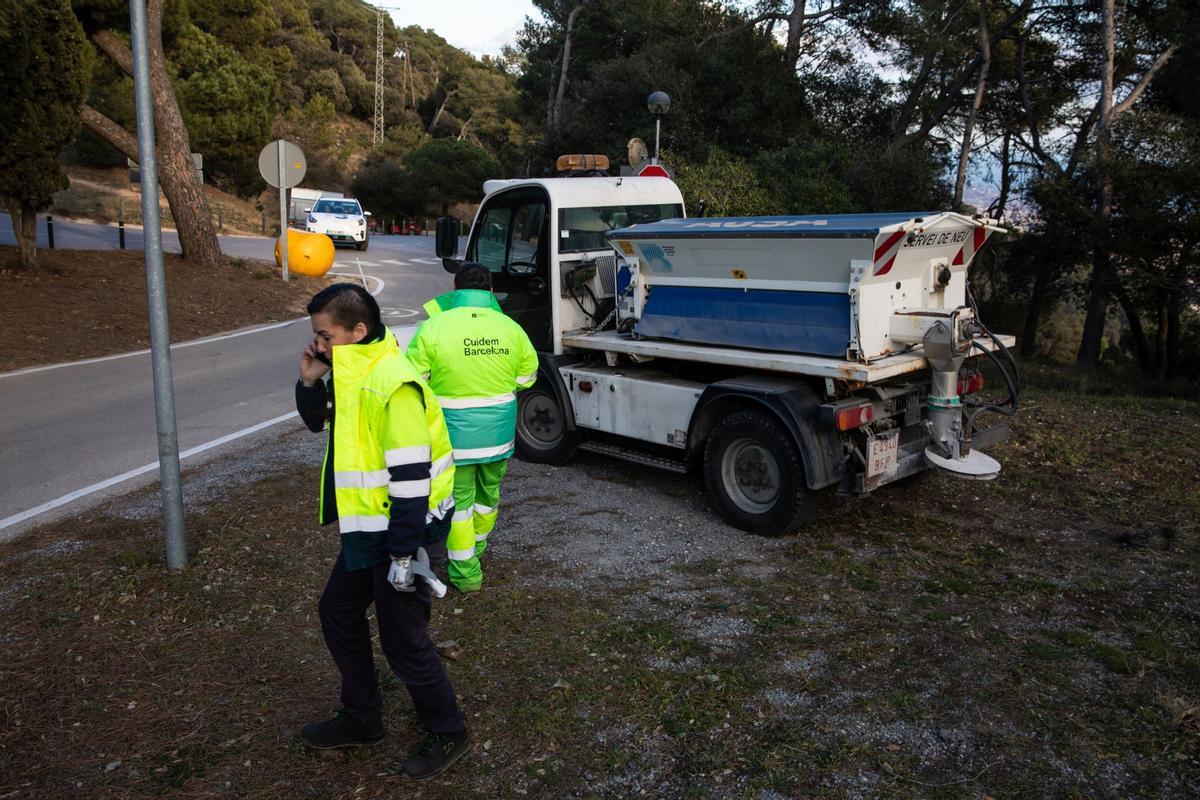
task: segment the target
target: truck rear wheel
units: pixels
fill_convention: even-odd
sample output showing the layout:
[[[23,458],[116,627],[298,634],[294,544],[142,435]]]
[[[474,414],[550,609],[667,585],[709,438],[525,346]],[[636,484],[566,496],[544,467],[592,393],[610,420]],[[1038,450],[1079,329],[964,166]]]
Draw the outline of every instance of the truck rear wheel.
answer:
[[[559,465],[567,463],[575,454],[578,441],[578,432],[569,429],[566,415],[553,389],[539,384],[518,394],[518,406],[516,440],[516,454],[522,461]]]
[[[704,453],[704,471],[707,488],[714,504],[723,518],[735,527],[752,533],[769,536],[794,533],[804,524],[811,512],[811,496],[804,481],[803,463],[797,448],[789,435],[774,418],[764,412],[751,410],[734,413],[719,422],[709,436]]]

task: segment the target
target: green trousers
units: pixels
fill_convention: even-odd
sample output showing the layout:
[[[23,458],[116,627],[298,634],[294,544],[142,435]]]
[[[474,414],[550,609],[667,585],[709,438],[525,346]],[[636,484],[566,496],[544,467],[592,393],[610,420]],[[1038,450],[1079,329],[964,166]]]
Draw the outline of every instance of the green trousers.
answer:
[[[449,579],[461,592],[477,591],[481,587],[483,576],[479,558],[486,550],[488,536],[495,526],[500,498],[500,485],[508,467],[508,459],[499,461],[473,464],[456,464],[454,490],[455,509],[447,542],[449,560],[448,573]]]

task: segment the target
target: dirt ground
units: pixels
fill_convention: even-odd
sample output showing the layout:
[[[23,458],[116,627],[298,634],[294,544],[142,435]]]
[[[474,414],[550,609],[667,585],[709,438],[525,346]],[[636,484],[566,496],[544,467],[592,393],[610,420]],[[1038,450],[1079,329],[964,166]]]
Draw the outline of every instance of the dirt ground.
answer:
[[[101,169],[72,165],[66,168],[71,183],[68,188],[55,193],[50,210],[56,217],[90,220],[100,222],[116,222],[119,218],[132,225],[141,225],[140,186],[128,182],[129,171],[124,168]],[[274,189],[266,191],[256,204],[226,193],[209,184],[203,186],[213,220],[221,233],[263,234],[263,210],[269,224],[277,229],[279,211]],[[164,228],[174,228],[169,205],[160,191],[160,211]]]
[[[431,628],[435,641],[457,643],[447,662],[473,733],[473,751],[441,779],[414,785],[397,768],[418,737],[409,700],[380,659],[390,737],[379,747],[326,759],[307,753],[295,737],[300,724],[326,715],[337,705],[337,675],[320,637],[315,603],[336,552],[336,535],[313,522],[322,437],[294,430],[267,447],[191,471],[185,480],[192,566],[180,575],[164,571],[157,494],[146,490],[0,549],[0,798],[629,798],[1183,798],[1200,796],[1200,608],[1197,597],[1200,405],[1183,401],[1082,397],[1046,389],[1028,391],[1011,440],[994,451],[1005,470],[994,482],[972,483],[935,473],[859,500],[820,495],[813,525],[801,535],[766,540],[725,527],[709,509],[700,480],[588,455],[559,468],[513,463],[480,594],[437,601]]]
[[[0,289],[7,328],[4,347],[0,352],[0,372],[31,366],[87,358],[149,347],[144,254],[139,251],[38,250],[38,266],[29,272],[12,266],[16,260],[15,247],[0,247]],[[305,303],[328,279],[297,276],[285,284],[271,267],[256,261],[229,259],[216,271],[188,266],[178,255],[164,255],[168,292],[168,314],[172,341],[184,341],[253,325],[303,316]]]

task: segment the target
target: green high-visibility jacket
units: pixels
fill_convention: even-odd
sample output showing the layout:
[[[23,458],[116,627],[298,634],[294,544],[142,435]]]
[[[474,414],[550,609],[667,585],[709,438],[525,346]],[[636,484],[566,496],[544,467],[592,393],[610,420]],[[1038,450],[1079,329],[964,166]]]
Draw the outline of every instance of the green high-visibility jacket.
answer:
[[[420,325],[408,348],[408,358],[417,371],[425,374],[443,411],[449,431],[456,463],[465,464],[493,462],[510,457],[514,451],[517,413],[516,391],[531,387],[536,382],[538,365],[536,351],[523,329],[501,311],[492,292],[478,290],[459,290],[436,298],[425,305],[429,318]]]
[[[453,510],[453,459],[448,431],[435,395],[404,356],[393,334],[388,330],[378,342],[333,347],[332,378],[335,402],[332,443],[336,509],[324,509],[324,474],[323,469],[321,520],[329,520],[335,510],[339,524],[343,554],[347,570],[360,569],[393,556],[411,555],[422,543],[426,524]]]

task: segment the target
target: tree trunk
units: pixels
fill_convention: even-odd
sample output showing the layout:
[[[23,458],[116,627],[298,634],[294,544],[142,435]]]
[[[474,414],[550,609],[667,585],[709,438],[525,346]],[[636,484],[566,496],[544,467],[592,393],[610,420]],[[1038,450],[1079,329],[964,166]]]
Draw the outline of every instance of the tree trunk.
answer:
[[[1182,322],[1181,318],[1184,305],[1183,292],[1177,288],[1171,288],[1169,294],[1167,320],[1166,352],[1167,356],[1166,367],[1163,374],[1166,380],[1174,379],[1177,375],[1180,352]]]
[[[1167,340],[1169,321],[1169,289],[1161,288],[1156,292],[1157,310],[1157,327],[1155,341],[1155,365],[1157,378],[1161,381],[1165,379],[1169,360],[1167,352]]]
[[[548,119],[550,128],[557,128],[561,122],[562,110],[567,85],[571,54],[573,30],[576,19],[583,7],[582,3],[571,10],[567,18],[559,77]]]
[[[1104,328],[1106,320],[1108,299],[1107,274],[1109,270],[1109,255],[1106,250],[1106,243],[1098,240],[1094,246],[1092,275],[1090,279],[1084,326],[1076,361],[1079,366],[1090,368],[1098,365],[1102,349]]]
[[[169,204],[179,237],[184,259],[202,266],[219,266],[222,256],[207,201],[192,162],[189,138],[168,74],[161,36],[163,0],[149,0],[147,7],[149,56],[159,182]],[[133,61],[131,49],[110,30],[99,30],[91,35],[93,42],[127,74],[133,75]],[[127,152],[129,133],[122,138],[113,129],[124,130],[92,109],[83,119],[86,125],[119,150],[136,159]]]
[[[447,104],[451,94],[448,93],[440,104],[427,129],[427,133],[432,134]]]
[[[1111,220],[1114,187],[1109,165],[1111,157],[1111,127],[1113,115],[1113,91],[1115,52],[1114,37],[1114,0],[1103,0],[1103,43],[1105,55],[1101,73],[1100,113],[1097,128],[1096,184],[1097,189],[1096,228],[1093,240],[1093,267],[1089,287],[1089,295],[1082,339],[1077,356],[1077,365],[1091,367],[1097,365],[1100,357],[1107,302],[1107,294],[1110,263],[1108,232]]]
[[[1113,293],[1121,307],[1130,329],[1130,334],[1134,340],[1135,350],[1141,370],[1150,375],[1153,371],[1149,346],[1141,321],[1139,311],[1125,290],[1118,286],[1114,288]]]
[[[974,126],[983,101],[991,60],[991,55],[987,19],[987,9],[985,0],[979,0],[979,36],[981,61],[977,86],[972,106],[966,121],[961,147],[952,208],[961,213],[964,188]]]
[[[1040,317],[1045,305],[1044,296],[1049,285],[1050,273],[1049,261],[1044,258],[1038,258],[1035,273],[1035,279],[1027,310],[1020,343],[1020,353],[1022,357],[1029,358],[1036,354],[1036,340],[1040,322]]]
[[[989,215],[999,220],[1004,218],[1008,199],[1011,192],[1011,130],[1006,129],[1003,135],[1001,155],[1001,183],[998,197],[992,209],[989,209]]]
[[[4,199],[13,224],[14,235],[16,239],[19,259],[23,268],[32,269],[36,266],[37,252],[36,228],[37,222],[37,208],[31,203],[19,203],[9,197]]]
[[[800,43],[803,33],[806,16],[805,12],[807,0],[794,0],[791,11],[788,16],[788,29],[785,47],[785,63],[794,70],[799,57]]]

